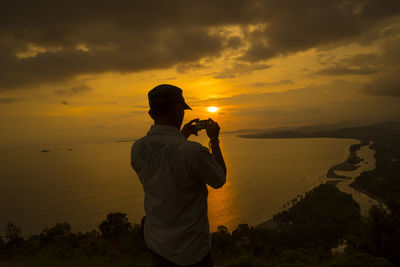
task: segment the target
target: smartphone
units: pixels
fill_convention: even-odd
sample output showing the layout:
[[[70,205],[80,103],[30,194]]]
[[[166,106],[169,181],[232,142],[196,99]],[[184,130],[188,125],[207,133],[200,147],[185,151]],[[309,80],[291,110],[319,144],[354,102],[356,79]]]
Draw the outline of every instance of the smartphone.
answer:
[[[207,124],[209,120],[200,120],[196,122],[196,129],[199,131],[203,129],[206,129]]]

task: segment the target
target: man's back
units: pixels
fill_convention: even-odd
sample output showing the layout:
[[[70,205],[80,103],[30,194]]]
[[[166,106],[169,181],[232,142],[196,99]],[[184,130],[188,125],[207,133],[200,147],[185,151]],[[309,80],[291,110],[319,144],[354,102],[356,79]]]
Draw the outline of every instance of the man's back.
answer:
[[[144,187],[145,197],[144,201],[146,216],[144,231],[145,240],[150,249],[169,260],[182,265],[186,265],[196,263],[206,255],[211,249],[211,243],[207,213],[207,198],[208,192],[206,183],[215,188],[221,187],[225,182],[225,172],[206,148],[195,142],[188,141],[177,128],[166,125],[153,125],[147,135],[139,140],[132,146],[131,163]]]

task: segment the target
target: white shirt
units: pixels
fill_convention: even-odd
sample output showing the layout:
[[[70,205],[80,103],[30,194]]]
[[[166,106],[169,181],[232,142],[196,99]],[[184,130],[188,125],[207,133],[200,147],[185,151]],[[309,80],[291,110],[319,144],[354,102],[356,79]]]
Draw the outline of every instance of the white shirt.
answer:
[[[167,259],[179,265],[188,265],[198,263],[211,249],[211,239],[209,231],[209,224],[207,214],[207,200],[208,192],[206,184],[214,188],[218,188],[224,185],[226,179],[224,170],[215,160],[207,148],[196,142],[188,141],[177,128],[166,125],[153,125],[147,135],[134,143],[131,152],[131,165],[138,175],[145,193],[144,205],[146,216],[144,231],[145,242],[150,249]]]

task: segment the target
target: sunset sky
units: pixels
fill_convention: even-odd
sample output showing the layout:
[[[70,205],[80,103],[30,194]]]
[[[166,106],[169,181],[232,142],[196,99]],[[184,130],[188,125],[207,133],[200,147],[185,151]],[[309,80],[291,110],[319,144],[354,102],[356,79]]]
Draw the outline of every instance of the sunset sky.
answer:
[[[2,2],[0,12],[0,144],[63,143],[137,138],[145,134],[152,122],[148,114],[147,92],[158,84],[169,83],[182,88],[185,99],[194,111],[186,111],[185,121],[198,117],[202,119],[211,117],[218,121],[223,132],[249,128],[265,128],[343,122],[364,123],[400,119],[400,1],[396,0],[264,0],[147,1],[17,1]],[[215,113],[209,112],[209,106],[219,107]]]

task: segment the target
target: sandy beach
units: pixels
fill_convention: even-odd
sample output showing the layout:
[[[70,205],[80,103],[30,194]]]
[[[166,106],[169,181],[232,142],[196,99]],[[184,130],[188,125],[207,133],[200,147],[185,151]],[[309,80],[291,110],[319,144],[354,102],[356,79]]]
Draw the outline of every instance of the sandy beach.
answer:
[[[369,145],[369,142],[360,139],[360,144],[354,144],[349,147],[349,155],[346,160],[342,162],[331,167],[327,172],[326,176],[327,180],[324,183],[336,186],[339,183],[344,180],[351,180],[352,178],[343,175],[339,175],[334,172],[337,171],[352,171],[357,170],[360,166],[357,165],[365,160],[357,156],[357,152],[360,148],[364,146]],[[255,226],[256,228],[275,229],[277,225],[272,218],[264,222]],[[365,194],[370,195],[363,191],[365,190],[361,190],[354,188]],[[373,198],[373,196],[369,196]]]
[[[343,175],[339,175],[334,172],[337,171],[353,171],[360,167],[356,165],[363,161],[363,159],[362,159],[357,156],[357,151],[362,147],[360,146],[366,145],[361,140],[360,144],[355,144],[350,146],[349,149],[349,154],[348,158],[344,161],[336,165],[335,165],[328,170],[327,175],[326,175],[328,179],[350,179],[350,178]]]

